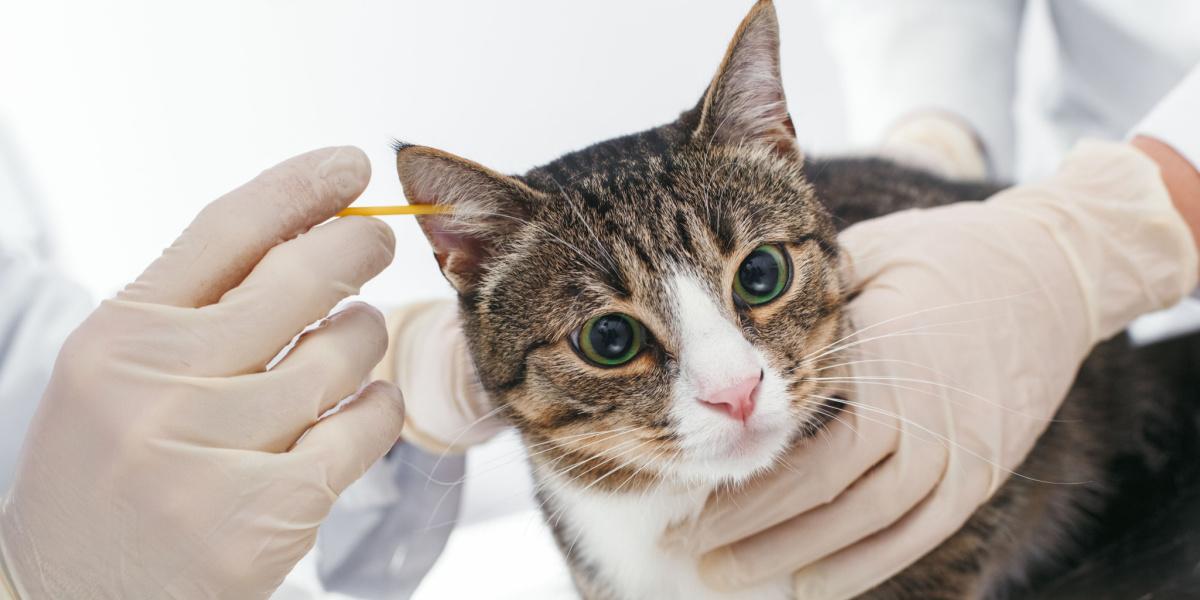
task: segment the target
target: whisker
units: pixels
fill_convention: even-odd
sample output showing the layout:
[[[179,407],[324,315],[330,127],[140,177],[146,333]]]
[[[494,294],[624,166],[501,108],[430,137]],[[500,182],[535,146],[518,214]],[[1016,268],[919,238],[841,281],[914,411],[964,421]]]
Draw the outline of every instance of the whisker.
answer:
[[[906,365],[926,370],[934,374],[943,377],[947,377],[942,372],[925,365],[901,359],[887,358],[873,358],[871,359],[864,359],[848,361],[825,366],[815,369],[814,372],[820,372],[853,365],[875,363],[893,363]]]
[[[571,465],[566,470],[555,473],[552,466],[551,468],[552,475],[562,475],[598,458],[603,456],[603,453],[599,453]],[[441,506],[453,491],[454,487],[447,487],[435,505],[431,515],[431,520],[427,527],[432,523],[432,517],[437,513]],[[618,443],[614,449],[622,447],[626,444],[639,441],[635,439]],[[595,468],[594,467],[576,477],[581,477]],[[616,437],[626,432],[619,432],[611,437]],[[555,462],[556,463],[563,457],[559,457]],[[598,443],[598,441],[594,441],[591,443]],[[462,480],[465,481],[466,474]],[[493,471],[499,467],[494,467]]]
[[[520,447],[503,454],[489,462],[481,463],[480,467],[471,469],[461,477],[455,480],[440,480],[413,463],[406,461],[404,462],[427,479],[427,483],[432,483],[440,485],[459,485],[464,483],[472,477],[482,476],[504,467],[521,458],[532,458],[557,449],[557,447],[544,449],[537,452],[527,453],[527,448],[546,445],[568,439],[593,437],[607,434],[604,438],[587,442],[575,450],[582,450],[622,434],[646,428],[639,426],[630,426],[624,428],[570,435],[524,447]]]
[[[566,469],[552,473],[555,476],[562,476],[566,475],[580,467],[598,459],[605,458],[611,458],[600,452],[573,464]],[[593,465],[586,470],[577,474],[566,481],[565,484],[569,484],[600,467],[604,465],[603,460]],[[612,449],[623,448],[628,444],[633,444],[640,440],[627,440],[619,443]],[[649,441],[643,441],[644,444]],[[624,454],[617,454],[619,456]]]
[[[830,349],[814,356],[806,356],[801,358],[801,362],[807,361],[812,362],[824,357],[868,342],[895,337],[911,336],[916,337],[920,336],[941,337],[970,337],[963,333],[920,331],[921,327],[859,339]],[[967,323],[972,321],[962,321],[955,323],[943,323],[931,325],[925,328],[947,325]]]
[[[431,471],[435,472],[454,446],[461,440],[464,435],[472,429],[498,413],[504,409],[504,405],[500,405],[475,420],[459,432],[441,453],[431,469]],[[429,482],[427,480],[425,489],[428,490],[428,486]]]
[[[1006,412],[1032,420],[1046,422],[1078,422],[1078,420],[1068,420],[1049,418],[1027,414],[964,389],[939,382],[914,378],[879,376],[848,376],[846,377],[815,377],[805,378],[814,381],[838,382],[847,383],[858,383],[870,385],[883,385],[899,389],[921,393],[937,398],[943,398],[930,391],[891,383],[896,382],[921,384],[930,385],[966,395]],[[963,403],[950,400],[960,406],[971,406]]]
[[[585,492],[593,487],[613,474],[631,465],[639,458],[635,455],[634,457],[609,470],[603,475],[593,481],[583,488],[582,492]],[[633,453],[655,440],[647,440],[641,444],[622,453],[623,456]]]
[[[986,299],[981,299],[947,304],[920,309],[892,317],[857,329],[813,352],[819,352],[829,347],[840,343],[862,333],[893,322],[931,312],[980,304],[1010,300],[1033,292],[1028,291],[1020,293]]]
[[[644,464],[633,471],[630,476],[628,476],[624,482],[612,491],[613,494],[617,494],[639,474],[648,467],[664,455],[668,453],[671,449],[669,447],[661,449],[646,460],[645,464]]]
[[[903,423],[916,428],[945,444],[958,449],[977,459],[982,461],[1001,472],[1037,483],[1053,485],[1082,485],[1090,483],[1090,481],[1068,482],[1056,482],[1043,480],[1029,476],[1003,466],[996,462],[977,453],[963,445],[916,422],[901,415],[862,403],[844,399],[828,398],[812,395],[816,398],[841,402],[847,405],[895,419]],[[891,424],[869,418],[859,412],[856,416],[878,424],[887,426]],[[903,429],[895,428],[902,433]]]
[[[854,433],[856,437],[861,437],[857,430],[839,415],[834,412],[819,406],[812,406],[811,410],[835,420],[841,423],[850,429]],[[820,429],[824,431],[824,427]]]

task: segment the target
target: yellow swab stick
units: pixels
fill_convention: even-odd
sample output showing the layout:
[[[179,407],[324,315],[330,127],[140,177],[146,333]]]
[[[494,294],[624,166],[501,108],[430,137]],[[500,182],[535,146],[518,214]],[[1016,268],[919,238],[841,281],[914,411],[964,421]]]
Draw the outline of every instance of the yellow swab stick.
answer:
[[[356,207],[349,207],[337,213],[337,217],[352,216],[375,216],[398,215],[422,215],[449,214],[454,212],[452,206],[442,205],[427,205],[419,204],[417,205],[360,206]]]

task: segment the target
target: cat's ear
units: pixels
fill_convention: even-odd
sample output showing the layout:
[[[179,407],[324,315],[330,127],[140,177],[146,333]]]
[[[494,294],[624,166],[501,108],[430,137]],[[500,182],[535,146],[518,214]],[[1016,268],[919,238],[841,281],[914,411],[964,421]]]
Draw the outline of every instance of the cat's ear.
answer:
[[[743,20],[730,43],[725,56],[699,107],[700,117],[693,136],[701,142],[764,147],[786,158],[803,160],[796,141],[795,130],[787,108],[780,71],[778,22],[773,4],[770,0],[759,0]]]
[[[530,203],[539,193],[516,179],[499,173],[466,159],[432,148],[397,143],[396,147],[398,172],[408,203],[416,205],[438,205],[453,209],[452,213],[418,216],[417,220],[430,242],[442,273],[460,294],[470,294],[478,284],[487,261],[503,238],[527,220]]]

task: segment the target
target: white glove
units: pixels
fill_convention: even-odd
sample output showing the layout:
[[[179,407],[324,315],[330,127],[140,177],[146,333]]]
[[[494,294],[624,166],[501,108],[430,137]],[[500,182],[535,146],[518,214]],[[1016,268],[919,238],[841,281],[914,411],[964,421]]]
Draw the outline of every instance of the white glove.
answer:
[[[314,543],[317,528],[340,492],[392,446],[402,426],[402,404],[398,390],[385,382],[359,387],[385,350],[386,336],[382,315],[363,304],[351,305],[306,334],[283,360],[268,371],[264,367],[295,335],[384,268],[392,258],[394,240],[390,228],[375,219],[345,218],[308,230],[351,202],[365,188],[370,172],[366,156],[354,147],[313,151],[280,164],[208,206],[170,248],[115,299],[104,302],[66,341],[25,443],[15,483],[0,508],[0,555],[14,596],[22,599],[266,598]],[[358,391],[356,399],[319,421],[319,416]]]
[[[937,111],[923,111],[901,119],[890,128],[881,144],[872,153],[911,167],[925,170],[946,178],[961,180],[982,180],[988,175],[987,158],[980,138],[966,122],[952,115]]]
[[[436,300],[405,306],[387,316],[390,342],[387,354],[374,373],[375,378],[396,382],[407,398],[404,439],[431,453],[463,453],[471,446],[487,441],[505,426],[490,405],[488,398],[476,376],[459,322],[456,303],[450,300]]]
[[[847,308],[857,331],[835,346],[845,349],[844,374],[832,369],[827,381],[844,389],[850,410],[786,459],[789,465],[735,493],[714,496],[698,520],[669,534],[666,543],[703,554],[701,571],[712,586],[722,589],[738,588],[778,574],[793,572],[797,598],[846,599],[868,590],[914,562],[958,530],[1021,463],[1063,400],[1080,364],[1094,344],[1115,334],[1140,313],[1171,306],[1197,284],[1197,252],[1189,230],[1172,205],[1155,164],[1135,149],[1121,144],[1086,142],[1078,146],[1049,181],[1010,189],[985,202],[898,213],[848,228],[838,240],[850,256],[860,294]]]

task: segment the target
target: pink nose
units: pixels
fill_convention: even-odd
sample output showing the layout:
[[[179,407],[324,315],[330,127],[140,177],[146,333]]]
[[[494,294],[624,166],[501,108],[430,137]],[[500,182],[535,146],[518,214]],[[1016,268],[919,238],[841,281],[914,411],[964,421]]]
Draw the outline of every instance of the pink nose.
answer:
[[[711,407],[719,410],[744,423],[754,411],[756,392],[762,378],[761,370],[757,376],[745,378],[725,388],[701,397],[700,400]]]

